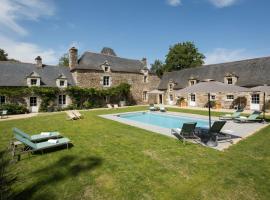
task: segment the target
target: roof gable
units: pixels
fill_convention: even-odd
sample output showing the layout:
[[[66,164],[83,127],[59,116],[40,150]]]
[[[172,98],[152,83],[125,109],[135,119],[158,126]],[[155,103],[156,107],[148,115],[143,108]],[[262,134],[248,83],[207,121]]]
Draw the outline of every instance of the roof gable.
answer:
[[[136,73],[140,73],[143,68],[144,70],[144,66],[142,62],[143,61],[137,60],[129,59],[117,57],[115,56],[101,54],[89,52],[85,52],[78,61],[78,65],[74,68],[76,69],[74,70],[79,69],[98,70],[99,71],[103,69],[100,67],[106,63],[110,66],[110,70],[113,72],[125,72]]]
[[[166,89],[169,80],[172,79],[176,82],[175,88],[178,89],[184,88],[188,86],[188,80],[192,77],[196,77],[196,79],[200,81],[208,79],[212,79],[220,82],[224,82],[224,77],[230,74],[238,77],[236,85],[248,87],[258,86],[259,85],[270,84],[270,57],[264,57],[262,58],[258,58],[240,61],[225,63],[218,64],[206,65],[199,67],[181,70],[179,71],[169,72],[164,74],[158,88],[161,89]]]

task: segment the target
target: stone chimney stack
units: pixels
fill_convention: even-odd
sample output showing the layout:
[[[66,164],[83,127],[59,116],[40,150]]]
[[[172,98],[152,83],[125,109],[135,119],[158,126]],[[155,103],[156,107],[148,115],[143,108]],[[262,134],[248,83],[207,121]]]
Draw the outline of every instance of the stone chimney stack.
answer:
[[[78,49],[77,49],[74,47],[73,47],[69,49],[69,65],[70,69],[71,69],[75,68],[78,63],[77,64],[78,60]]]
[[[36,63],[37,66],[41,68],[43,67],[42,60],[43,59],[39,56],[38,55],[35,59]]]
[[[144,66],[144,68],[147,68],[147,58],[142,58],[142,62]]]

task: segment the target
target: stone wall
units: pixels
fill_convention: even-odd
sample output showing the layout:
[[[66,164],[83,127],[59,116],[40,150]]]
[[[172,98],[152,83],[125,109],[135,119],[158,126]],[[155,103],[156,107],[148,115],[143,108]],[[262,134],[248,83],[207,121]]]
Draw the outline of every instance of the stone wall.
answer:
[[[77,78],[76,79],[77,86],[85,88],[107,89],[108,87],[104,87],[103,84],[103,76],[110,76],[111,80],[110,88],[111,87],[113,87],[117,86],[122,83],[127,83],[131,85],[131,93],[132,97],[136,104],[147,104],[148,102],[148,97],[144,102],[143,97],[143,93],[144,91],[148,92],[152,90],[157,88],[160,81],[160,80],[156,75],[148,74],[148,79],[146,83],[144,81],[144,74],[135,73],[115,72],[105,72],[101,71],[85,70],[78,70],[72,75]]]

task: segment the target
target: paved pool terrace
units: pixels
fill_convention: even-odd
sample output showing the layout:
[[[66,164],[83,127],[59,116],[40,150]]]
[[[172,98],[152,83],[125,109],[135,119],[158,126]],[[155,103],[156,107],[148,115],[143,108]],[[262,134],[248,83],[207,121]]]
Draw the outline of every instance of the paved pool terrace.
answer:
[[[235,144],[241,140],[255,133],[265,127],[269,125],[270,124],[258,123],[236,123],[232,121],[228,121],[225,125],[222,130],[223,133],[227,133],[231,135],[235,136],[233,140],[233,144]],[[137,113],[139,112],[137,111],[138,112],[134,112],[118,113],[114,114],[100,115],[100,117],[111,120],[119,122],[125,124],[140,128],[153,132],[177,139],[174,135],[171,134],[171,129],[161,127],[139,122],[124,118],[118,117],[118,115]],[[162,113],[157,111],[156,113],[163,115],[169,115],[181,117],[188,117],[208,120],[208,116],[204,116],[200,115],[185,113],[174,112],[170,112]],[[225,142],[219,142],[218,146],[213,148],[217,150],[224,150],[228,148],[232,145],[232,143],[223,141]],[[220,119],[217,117],[212,117],[213,122]],[[139,111],[142,112],[150,112],[148,111]]]

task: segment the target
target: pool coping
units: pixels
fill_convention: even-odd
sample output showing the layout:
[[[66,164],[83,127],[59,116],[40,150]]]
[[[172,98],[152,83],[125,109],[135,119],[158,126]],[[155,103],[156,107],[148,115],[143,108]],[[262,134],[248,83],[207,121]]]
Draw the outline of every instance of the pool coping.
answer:
[[[123,118],[118,117],[117,115],[130,114],[136,113],[151,112],[156,113],[162,115],[169,115],[179,117],[186,117],[197,118],[201,120],[208,120],[208,116],[188,113],[174,112],[160,112],[156,111],[156,112],[145,110],[141,111],[138,111],[117,113],[111,114],[99,115],[100,117],[118,122],[135,127],[140,128],[145,130],[163,135],[168,137],[177,139],[175,136],[171,134],[171,129],[143,123]],[[252,135],[262,129],[268,126],[270,124],[254,123],[250,124],[250,123],[241,124],[233,122],[234,121],[227,121],[227,122],[224,129],[222,129],[222,132],[226,133],[231,133],[232,129],[231,127],[235,127],[234,128],[233,135],[240,137],[238,138],[233,139],[233,144],[235,144],[244,139]],[[212,148],[218,150],[222,151],[228,148],[232,145],[230,142],[222,142],[216,147]],[[214,116],[210,118],[214,121],[219,120],[219,118]],[[189,141],[193,142],[195,141],[191,140]],[[245,132],[246,133],[241,133],[241,132]]]

